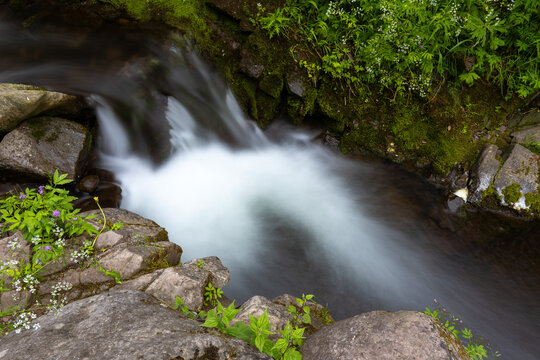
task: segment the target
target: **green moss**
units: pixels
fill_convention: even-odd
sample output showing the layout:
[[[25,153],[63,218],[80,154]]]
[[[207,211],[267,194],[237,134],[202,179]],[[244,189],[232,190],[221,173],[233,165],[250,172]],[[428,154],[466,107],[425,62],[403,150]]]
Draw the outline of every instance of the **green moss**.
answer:
[[[514,183],[506,187],[502,190],[502,193],[504,197],[504,201],[508,204],[512,205],[517,202],[519,201],[519,200],[523,195],[520,191],[521,186],[518,184]]]
[[[525,203],[530,209],[530,210],[540,214],[540,185],[537,189],[537,193],[533,193],[529,192],[530,193],[525,194]]]
[[[257,89],[255,96],[255,103],[252,107],[256,108],[256,114],[254,114],[254,118],[256,118],[258,124],[261,128],[265,128],[274,118],[277,112],[277,110],[281,102],[280,99],[276,99]]]
[[[283,89],[283,76],[277,75],[272,73],[272,74],[265,75],[259,83],[259,88],[266,93],[274,98],[279,98]]]
[[[360,149],[364,149],[380,154],[384,154],[385,144],[385,138],[381,132],[368,125],[361,123],[359,123],[352,129],[345,132],[341,138],[340,149],[343,153],[348,153]]]
[[[300,125],[306,116],[311,116],[314,112],[315,106],[315,102],[317,95],[317,90],[314,88],[309,88],[304,94],[303,98],[293,95],[289,95],[287,99],[287,113],[292,121],[294,125]]]

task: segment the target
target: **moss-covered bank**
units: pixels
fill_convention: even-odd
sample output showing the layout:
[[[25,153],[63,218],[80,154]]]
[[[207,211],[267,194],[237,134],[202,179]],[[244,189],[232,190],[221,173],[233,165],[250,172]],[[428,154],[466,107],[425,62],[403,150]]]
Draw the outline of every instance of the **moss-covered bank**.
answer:
[[[341,140],[340,149],[344,152],[369,151],[397,162],[404,162],[444,177],[455,167],[469,169],[486,143],[495,143],[503,149],[509,145],[508,130],[511,126],[510,119],[520,103],[517,98],[505,101],[499,88],[478,82],[471,88],[465,85],[452,88],[443,83],[434,97],[421,98],[405,93],[393,94],[386,91],[360,90],[354,91],[325,75],[311,76],[298,63],[311,55],[289,50],[295,47],[295,38],[269,37],[267,32],[254,25],[258,10],[256,2],[241,0],[189,0],[179,1],[155,0],[95,0],[72,2],[57,1],[71,7],[94,8],[100,13],[121,14],[141,22],[157,20],[178,29],[194,42],[202,55],[215,66],[231,86],[244,110],[264,128],[279,112],[286,112],[295,125],[309,123],[322,124]],[[283,0],[259,1],[268,12],[284,4]],[[18,0],[10,0],[12,7],[22,6]]]

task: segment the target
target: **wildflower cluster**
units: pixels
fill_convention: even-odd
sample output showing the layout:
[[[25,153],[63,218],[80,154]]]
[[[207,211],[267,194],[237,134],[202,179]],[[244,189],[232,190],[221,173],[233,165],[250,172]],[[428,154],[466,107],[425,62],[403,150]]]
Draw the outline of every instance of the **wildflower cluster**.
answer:
[[[515,93],[525,97],[540,89],[540,3],[535,0],[470,0],[314,0],[310,1],[288,0],[284,6],[269,14],[261,7],[255,23],[269,32],[270,36],[281,35],[296,39],[303,38],[303,42],[290,49],[294,57],[296,53],[312,53],[312,61],[302,60],[300,64],[315,78],[322,72],[347,85],[352,89],[368,86],[372,88],[389,89],[396,92],[409,91],[424,97],[432,93],[435,84],[445,81],[463,82],[469,85],[480,79],[499,85],[507,97]]]
[[[36,294],[40,281],[40,275],[46,266],[65,256],[64,251],[67,238],[84,234],[93,235],[98,232],[88,221],[92,216],[81,218],[76,216],[80,209],[74,209],[71,201],[76,198],[70,196],[68,191],[59,187],[70,182],[65,175],[59,175],[56,170],[50,181],[49,185],[40,186],[36,189],[27,189],[21,193],[12,195],[0,200],[0,212],[2,220],[0,224],[0,233],[11,231],[19,231],[7,241],[8,252],[0,264],[0,294],[10,291],[14,300],[27,300]],[[1,312],[0,316],[4,321],[0,323],[0,329],[7,331],[19,331],[30,328],[30,323],[36,316],[34,312],[16,306]],[[65,304],[65,299],[61,294],[71,288],[71,284],[63,282],[52,286],[51,299],[47,306],[38,302],[33,306],[33,310],[45,309],[57,311]],[[88,258],[92,242],[88,240],[78,258]],[[5,319],[12,317],[13,321],[5,323]]]

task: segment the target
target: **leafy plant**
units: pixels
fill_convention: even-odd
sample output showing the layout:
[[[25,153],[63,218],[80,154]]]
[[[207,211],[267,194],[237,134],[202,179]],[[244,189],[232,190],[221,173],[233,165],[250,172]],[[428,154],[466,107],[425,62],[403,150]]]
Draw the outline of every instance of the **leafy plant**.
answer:
[[[540,3],[535,0],[423,0],[419,1],[397,0],[290,0],[271,13],[261,6],[253,22],[268,33],[269,37],[282,36],[293,39],[292,56],[316,79],[320,71],[353,90],[366,87],[386,89],[396,92],[411,92],[424,97],[434,92],[435,85],[448,81],[470,85],[482,80],[500,86],[502,92],[509,96],[514,93],[524,97],[540,89]]]
[[[301,360],[302,356],[298,349],[303,345],[305,327],[302,327],[297,324],[309,324],[311,320],[309,317],[309,308],[305,304],[313,299],[313,295],[303,295],[301,299],[297,298],[296,300],[302,310],[303,315],[299,317],[299,315],[294,306],[289,311],[293,317],[294,325],[289,322],[285,325],[284,329],[280,330],[281,338],[274,342],[268,338],[274,334],[270,329],[270,325],[267,311],[266,309],[260,317],[249,316],[249,325],[239,321],[233,322],[240,310],[235,308],[234,302],[225,308],[218,300],[216,306],[207,312],[201,311],[198,314],[190,311],[181,298],[176,297],[176,302],[174,307],[192,319],[201,318],[205,320],[201,326],[209,328],[215,328],[226,334],[243,340],[256,346],[258,350],[269,355],[275,359],[282,360]]]
[[[205,288],[204,299],[205,297],[204,304],[205,305],[216,306],[218,302],[218,300],[222,297],[223,291],[219,288],[215,288],[210,281],[209,283]]]
[[[482,344],[479,338],[473,335],[472,331],[466,327],[463,326],[463,321],[448,312],[446,308],[442,306],[435,298],[434,300],[434,304],[437,310],[432,310],[426,307],[424,313],[439,321],[442,324],[458,339],[459,339],[465,350],[472,360],[481,360],[488,357],[488,349],[490,349],[488,344]],[[500,353],[497,351],[492,352],[493,357],[499,357]]]
[[[31,257],[29,262],[14,259],[27,252],[16,236],[8,244],[10,251],[9,259],[0,263],[0,294],[7,292],[12,292],[15,299],[21,299],[28,298],[35,293],[40,282],[43,269],[55,261],[65,261],[65,248],[67,239],[84,234],[95,237],[93,242],[85,239],[79,251],[74,251],[70,254],[72,259],[78,261],[83,261],[89,258],[93,253],[93,244],[100,232],[93,227],[89,222],[95,215],[83,217],[79,216],[80,209],[74,209],[71,201],[77,199],[60,187],[71,182],[66,175],[55,171],[51,176],[49,184],[40,186],[36,189],[26,189],[22,192],[8,196],[0,200],[0,212],[2,219],[0,226],[0,232],[15,231],[20,231],[24,240],[30,245],[30,253]],[[11,320],[0,323],[1,332],[18,331],[30,328],[29,322],[36,318],[36,313],[19,306],[15,306],[2,312],[0,317]],[[48,304],[43,304],[38,301],[33,307],[34,311],[41,310],[58,311],[65,304],[65,298],[61,295],[72,287],[70,283],[60,282],[52,286],[51,293],[52,298]],[[118,274],[113,272],[108,273],[119,282]],[[40,327],[36,322],[33,327]]]

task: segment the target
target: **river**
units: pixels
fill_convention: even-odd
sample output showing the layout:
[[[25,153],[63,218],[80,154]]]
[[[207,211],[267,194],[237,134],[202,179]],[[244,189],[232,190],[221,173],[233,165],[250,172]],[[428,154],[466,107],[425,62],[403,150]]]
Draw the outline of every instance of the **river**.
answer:
[[[242,301],[255,294],[271,297],[287,292],[297,296],[313,292],[337,319],[372,310],[425,309],[435,299],[498,350],[504,359],[536,359],[540,351],[538,257],[539,223],[505,219],[487,212],[470,212],[463,218],[447,212],[443,194],[420,177],[403,171],[395,165],[361,157],[346,157],[322,146],[318,130],[293,128],[281,117],[263,132],[243,114],[232,94],[216,73],[183,45],[148,32],[107,24],[89,34],[55,26],[29,31],[9,22],[8,16],[0,11],[0,82],[21,82],[88,96],[98,118],[97,164],[114,173],[122,189],[122,207],[156,221],[168,230],[170,239],[184,248],[183,260],[216,254],[231,271],[231,281],[224,290],[227,296]]]

